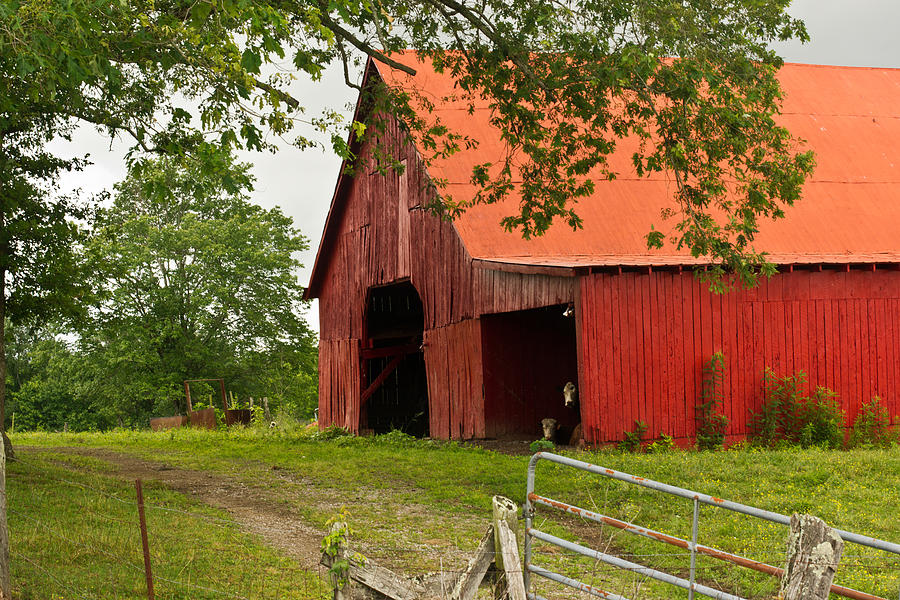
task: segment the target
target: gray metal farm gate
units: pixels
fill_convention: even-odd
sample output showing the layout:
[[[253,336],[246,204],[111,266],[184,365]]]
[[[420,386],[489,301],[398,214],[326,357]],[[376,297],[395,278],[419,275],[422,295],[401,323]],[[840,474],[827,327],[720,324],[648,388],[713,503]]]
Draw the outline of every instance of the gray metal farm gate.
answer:
[[[531,458],[528,469],[526,502],[524,509],[525,526],[524,563],[525,588],[530,600],[546,600],[531,591],[531,575],[537,575],[607,600],[628,600],[620,595],[600,589],[535,564],[533,560],[533,540],[537,539],[598,561],[687,590],[689,599],[693,599],[695,593],[721,600],[745,600],[738,596],[696,582],[696,564],[698,555],[708,556],[777,577],[782,574],[782,569],[765,563],[700,544],[698,540],[700,503],[785,525],[791,525],[789,516],[730,501],[621,472],[551,453],[539,452]],[[540,495],[535,492],[536,464],[542,460],[548,461],[690,500],[693,504],[692,538],[687,540],[649,529]],[[533,521],[536,505],[552,508],[631,533],[690,551],[690,573],[687,579],[629,561],[558,537],[535,529]],[[833,529],[846,542],[850,542],[900,555],[900,544],[894,543],[847,531]],[[831,593],[860,600],[879,600],[877,596],[833,584]]]

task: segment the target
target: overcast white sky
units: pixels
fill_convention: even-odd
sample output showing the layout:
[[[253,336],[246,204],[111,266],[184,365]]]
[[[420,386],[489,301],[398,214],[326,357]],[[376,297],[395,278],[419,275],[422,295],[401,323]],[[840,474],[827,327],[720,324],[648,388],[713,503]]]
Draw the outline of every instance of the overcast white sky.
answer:
[[[900,22],[900,2],[893,0],[794,0],[790,13],[805,20],[812,40],[807,44],[789,43],[777,47],[788,62],[900,68],[900,36],[897,29]],[[308,281],[341,162],[330,153],[314,150],[301,151],[288,146],[276,154],[247,153],[241,159],[253,163],[257,182],[253,200],[265,207],[278,206],[294,219],[295,224],[310,241],[310,249],[301,256],[304,268],[299,275],[303,284]],[[71,143],[56,143],[56,151],[74,155],[89,153],[94,164],[83,172],[70,175],[63,185],[65,191],[80,188],[87,194],[107,189],[124,176],[124,144],[113,145],[91,129],[81,128]],[[321,82],[298,81],[294,91],[304,101],[310,115],[318,114],[323,107],[342,108],[355,100],[355,92],[343,85],[343,77],[338,69],[332,69]],[[318,330],[317,308],[314,304],[308,316],[311,325]]]

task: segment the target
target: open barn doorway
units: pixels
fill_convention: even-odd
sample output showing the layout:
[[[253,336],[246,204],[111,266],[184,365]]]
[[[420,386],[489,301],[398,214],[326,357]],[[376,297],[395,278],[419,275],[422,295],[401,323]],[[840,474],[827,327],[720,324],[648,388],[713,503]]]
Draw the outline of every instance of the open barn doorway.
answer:
[[[484,374],[485,420],[486,436],[493,438],[526,439],[534,440],[542,436],[541,419],[556,418],[560,426],[560,439],[568,437],[581,419],[579,406],[569,408],[564,405],[563,389],[567,382],[578,383],[576,327],[571,305],[562,304],[536,309],[482,316],[482,343]]]
[[[425,363],[422,349],[424,325],[424,310],[419,294],[409,281],[370,289],[368,297],[366,319],[366,346],[362,349],[364,389],[362,395],[360,423],[363,427],[376,434],[397,430],[419,437],[429,436],[428,397]]]

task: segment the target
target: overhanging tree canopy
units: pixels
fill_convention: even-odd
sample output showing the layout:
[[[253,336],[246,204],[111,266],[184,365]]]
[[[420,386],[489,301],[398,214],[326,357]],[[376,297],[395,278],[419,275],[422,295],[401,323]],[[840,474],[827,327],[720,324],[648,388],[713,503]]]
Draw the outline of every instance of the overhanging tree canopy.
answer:
[[[63,4],[18,0],[0,7],[4,87],[19,93],[5,96],[0,111],[7,114],[23,108],[68,123],[74,118],[94,123],[112,133],[128,132],[142,150],[187,152],[209,141],[257,149],[273,147],[269,134],[288,135],[300,146],[312,144],[298,124],[329,129],[340,120],[336,112],[306,118],[301,99],[290,96],[290,71],[301,71],[317,79],[331,63],[343,63],[346,73],[361,52],[406,71],[412,68],[389,57],[398,49],[413,47],[456,76],[461,94],[488,101],[509,146],[507,154],[472,171],[482,190],[474,199],[442,195],[439,209],[454,212],[473,202],[492,202],[515,190],[521,195],[520,210],[502,223],[528,236],[542,233],[557,218],[578,227],[576,200],[590,193],[596,178],[616,177],[604,161],[622,137],[635,135],[645,143],[632,159],[637,172],[668,171],[673,175],[680,212],[667,234],[699,255],[708,255],[751,281],[761,256],[750,249],[758,216],[778,216],[796,197],[813,161],[773,119],[779,107],[779,87],[774,75],[781,61],[767,45],[774,40],[806,36],[804,26],[784,13],[789,0],[584,0],[563,2],[484,0],[478,4],[446,0],[345,0],[330,3],[242,0],[108,2],[84,0]],[[426,100],[395,93],[379,106],[401,117],[439,155],[466,144],[436,120],[416,118],[412,106]],[[348,155],[342,135],[332,129],[335,149]],[[647,243],[659,246],[668,236],[653,230]]]

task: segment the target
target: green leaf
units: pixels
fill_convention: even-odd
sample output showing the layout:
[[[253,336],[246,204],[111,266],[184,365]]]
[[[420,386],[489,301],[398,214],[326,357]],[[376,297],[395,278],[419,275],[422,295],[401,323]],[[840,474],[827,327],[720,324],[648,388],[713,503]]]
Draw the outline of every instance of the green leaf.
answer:
[[[242,53],[241,64],[242,68],[249,73],[258,74],[262,63],[262,59],[259,53],[252,49],[248,48]]]

